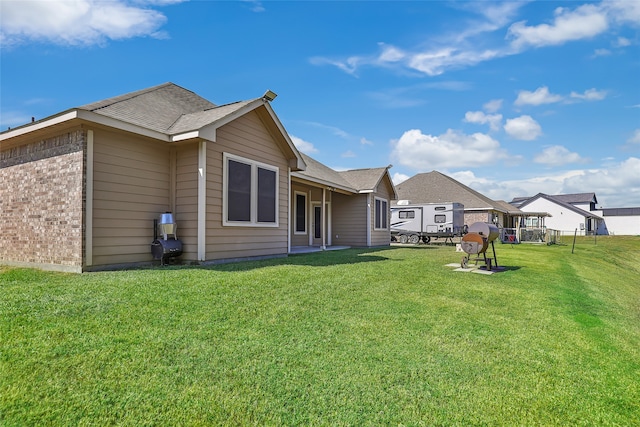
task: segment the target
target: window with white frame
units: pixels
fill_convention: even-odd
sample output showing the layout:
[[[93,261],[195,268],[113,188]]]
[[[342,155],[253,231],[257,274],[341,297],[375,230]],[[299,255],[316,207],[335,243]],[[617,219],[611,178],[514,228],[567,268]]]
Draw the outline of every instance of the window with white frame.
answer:
[[[383,230],[388,229],[388,201],[384,199],[379,198],[375,197],[375,208],[374,229],[379,230]]]
[[[299,192],[295,192],[295,203],[294,207],[295,211],[294,216],[295,220],[294,231],[295,234],[306,234],[307,224],[307,197],[306,193]]]
[[[278,196],[279,168],[230,154],[224,152],[223,161],[223,225],[250,226],[278,226]]]

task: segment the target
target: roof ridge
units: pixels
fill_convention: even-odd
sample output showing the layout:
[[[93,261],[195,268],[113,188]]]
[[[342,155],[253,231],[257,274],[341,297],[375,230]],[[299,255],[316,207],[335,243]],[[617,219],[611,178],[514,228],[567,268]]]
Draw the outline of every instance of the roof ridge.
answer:
[[[108,107],[117,103],[120,102],[138,97],[151,92],[156,91],[162,88],[172,86],[181,87],[171,82],[165,82],[165,83],[147,88],[123,94],[97,101],[86,104],[78,108],[85,109],[90,106],[95,106],[90,110],[93,111]],[[187,90],[189,89],[181,88]]]

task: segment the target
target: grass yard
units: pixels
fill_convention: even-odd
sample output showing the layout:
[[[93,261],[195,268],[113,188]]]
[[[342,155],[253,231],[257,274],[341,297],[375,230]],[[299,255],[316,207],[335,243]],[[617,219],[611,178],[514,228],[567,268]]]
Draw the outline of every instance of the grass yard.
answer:
[[[640,237],[579,238],[573,255],[570,246],[496,245],[499,264],[509,268],[492,276],[455,272],[444,265],[463,258],[450,247],[427,246],[327,252],[205,268],[177,267],[74,275],[0,267],[0,424],[9,426],[36,425],[488,425],[640,425]]]

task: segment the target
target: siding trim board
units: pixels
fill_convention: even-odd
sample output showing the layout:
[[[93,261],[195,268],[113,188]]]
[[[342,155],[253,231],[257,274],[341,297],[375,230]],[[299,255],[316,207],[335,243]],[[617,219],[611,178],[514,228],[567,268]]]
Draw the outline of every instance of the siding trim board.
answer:
[[[199,261],[204,261],[206,258],[206,216],[207,194],[206,190],[207,172],[207,142],[203,140],[199,141],[198,158],[198,203],[197,226],[197,256]]]

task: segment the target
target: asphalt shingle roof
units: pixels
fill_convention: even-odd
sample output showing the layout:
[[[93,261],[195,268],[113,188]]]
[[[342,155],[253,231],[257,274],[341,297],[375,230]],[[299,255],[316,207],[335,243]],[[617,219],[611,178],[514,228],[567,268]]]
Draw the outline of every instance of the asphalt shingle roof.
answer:
[[[388,168],[376,168],[360,169],[344,171],[338,173],[349,182],[359,191],[373,191],[381,180]]]
[[[491,209],[501,211],[506,211],[505,207],[493,200],[448,176],[436,171],[418,174],[397,185],[398,200],[409,200],[413,203],[443,203],[448,202],[463,203],[465,210],[476,209]]]
[[[159,132],[168,133],[169,130],[182,116],[214,108],[217,106],[193,92],[172,83],[166,83],[161,85],[137,91],[81,106],[79,108]]]
[[[314,182],[318,182],[345,190],[353,193],[374,191],[387,172],[388,168],[384,167],[378,168],[359,169],[344,171],[337,171],[328,167],[305,154],[301,153],[303,159],[307,166],[306,170],[297,172],[298,176],[309,179]]]
[[[303,153],[301,153],[302,158],[306,165],[306,170],[297,172],[300,176],[307,177],[313,181],[319,181],[330,185],[332,184],[335,186],[355,193],[358,190],[348,181],[336,171],[326,166],[307,155]]]

